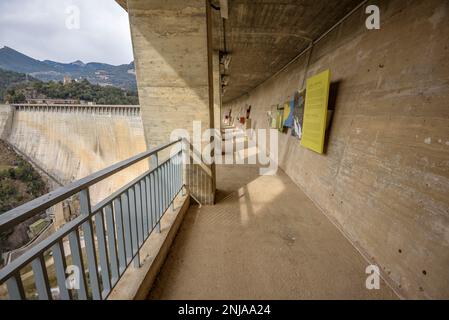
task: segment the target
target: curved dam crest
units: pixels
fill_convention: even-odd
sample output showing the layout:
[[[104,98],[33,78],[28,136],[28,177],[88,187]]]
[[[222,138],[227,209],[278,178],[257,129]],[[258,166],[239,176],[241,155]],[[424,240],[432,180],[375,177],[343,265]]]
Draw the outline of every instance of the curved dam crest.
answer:
[[[146,150],[146,146],[139,106],[117,106],[53,105],[27,105],[0,106],[0,136],[27,157],[49,175],[55,177],[60,183],[65,184],[82,178],[88,175]],[[97,203],[122,186],[148,169],[148,162],[137,164],[90,188],[92,203]]]

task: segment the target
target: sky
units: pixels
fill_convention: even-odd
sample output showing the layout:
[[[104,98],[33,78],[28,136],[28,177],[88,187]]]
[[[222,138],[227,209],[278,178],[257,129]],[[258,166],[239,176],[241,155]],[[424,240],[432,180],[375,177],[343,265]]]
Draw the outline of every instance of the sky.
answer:
[[[85,63],[92,62],[99,62],[117,65],[130,63],[133,59],[132,46],[127,12],[113,0],[0,0],[0,48],[7,46],[38,60],[51,60],[66,63],[80,60]]]

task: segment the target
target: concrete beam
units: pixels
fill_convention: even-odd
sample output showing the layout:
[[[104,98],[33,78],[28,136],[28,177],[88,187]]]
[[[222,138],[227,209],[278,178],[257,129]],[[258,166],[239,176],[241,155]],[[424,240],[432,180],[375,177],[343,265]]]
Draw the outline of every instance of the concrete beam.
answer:
[[[177,129],[185,129],[193,137],[193,121],[201,121],[202,131],[214,127],[214,116],[213,112],[214,104],[212,74],[212,66],[211,47],[208,43],[207,15],[208,11],[206,0],[174,0],[170,1],[154,0],[150,1],[136,0],[128,0],[127,4],[131,29],[141,111],[147,145],[153,147],[168,141],[173,131]],[[214,194],[215,177],[213,173],[210,183],[203,183],[211,188],[200,193],[206,197],[199,199],[206,203],[210,203],[210,194]]]

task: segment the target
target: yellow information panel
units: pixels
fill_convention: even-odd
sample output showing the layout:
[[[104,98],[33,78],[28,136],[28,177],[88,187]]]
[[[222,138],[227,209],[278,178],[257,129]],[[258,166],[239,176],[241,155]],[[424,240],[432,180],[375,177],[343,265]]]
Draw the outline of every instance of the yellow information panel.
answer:
[[[327,70],[307,80],[306,91],[305,105],[301,145],[309,149],[322,154],[324,150],[325,133],[327,121],[327,115],[330,81],[330,70]]]

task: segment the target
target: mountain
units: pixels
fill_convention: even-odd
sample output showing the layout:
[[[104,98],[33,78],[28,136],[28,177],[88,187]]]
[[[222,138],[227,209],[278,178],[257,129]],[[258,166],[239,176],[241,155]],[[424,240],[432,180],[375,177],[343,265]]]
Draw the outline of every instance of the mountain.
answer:
[[[62,63],[49,60],[39,61],[6,46],[0,49],[0,68],[6,70],[28,74],[38,79],[46,82],[51,81],[63,81],[64,76],[69,76],[75,80],[85,79],[94,84],[98,84],[102,86],[113,86],[129,90],[136,91],[137,88],[134,67],[134,62],[117,66],[101,63],[94,62],[85,64],[84,62],[78,60],[71,63]]]
[[[6,70],[18,72],[23,73],[46,72],[52,71],[51,67],[45,63],[29,57],[21,53],[10,48],[5,46],[4,48],[0,49],[0,68]]]

